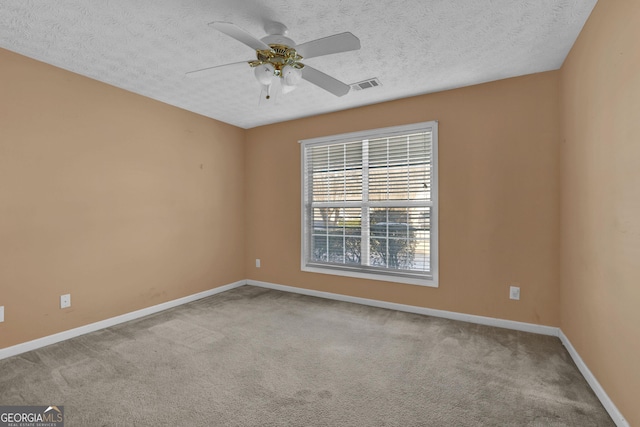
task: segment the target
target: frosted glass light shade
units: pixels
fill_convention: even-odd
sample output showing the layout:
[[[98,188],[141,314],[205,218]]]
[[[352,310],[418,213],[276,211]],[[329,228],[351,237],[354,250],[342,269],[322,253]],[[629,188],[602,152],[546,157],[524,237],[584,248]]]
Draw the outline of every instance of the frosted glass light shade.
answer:
[[[290,92],[294,90],[300,81],[302,77],[301,70],[288,65],[282,69],[282,92],[285,94]]]
[[[302,71],[287,64],[282,70],[282,74],[284,82],[287,86],[295,86],[301,81],[302,77]]]
[[[271,85],[274,75],[275,70],[273,66],[269,63],[265,63],[255,67],[254,73],[257,80],[261,85],[265,85],[267,86]]]

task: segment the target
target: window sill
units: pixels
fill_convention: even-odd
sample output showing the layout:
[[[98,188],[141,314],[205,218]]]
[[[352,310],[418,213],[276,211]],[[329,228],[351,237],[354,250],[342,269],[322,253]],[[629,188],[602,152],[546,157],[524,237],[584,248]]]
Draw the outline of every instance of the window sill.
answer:
[[[357,278],[390,282],[438,288],[437,278],[428,278],[406,277],[397,275],[385,274],[377,274],[375,273],[351,270],[321,266],[313,266],[303,265],[301,269],[302,271],[307,272],[334,275]]]

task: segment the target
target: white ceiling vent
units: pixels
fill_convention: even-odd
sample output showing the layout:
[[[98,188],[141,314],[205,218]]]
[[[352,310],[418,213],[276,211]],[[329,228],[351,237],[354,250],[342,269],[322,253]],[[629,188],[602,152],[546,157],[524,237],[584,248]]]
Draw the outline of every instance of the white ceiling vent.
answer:
[[[381,85],[380,81],[376,78],[372,78],[363,81],[351,84],[351,89],[355,91],[366,90],[364,89],[369,89],[381,86]]]

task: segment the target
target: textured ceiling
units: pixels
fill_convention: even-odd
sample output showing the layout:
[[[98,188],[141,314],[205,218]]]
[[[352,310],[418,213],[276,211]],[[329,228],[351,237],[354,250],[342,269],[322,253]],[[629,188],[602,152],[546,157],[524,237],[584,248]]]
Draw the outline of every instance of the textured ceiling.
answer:
[[[1,0],[0,5],[0,47],[196,113],[246,128],[394,99],[560,68],[597,0],[325,0],[153,0],[57,0]],[[222,67],[204,77],[196,79],[185,77],[186,71],[255,58],[255,51],[208,26],[211,21],[232,21],[259,39],[266,35],[263,26],[268,21],[283,22],[289,29],[289,35],[297,44],[349,30],[360,39],[362,48],[358,51],[314,58],[304,62],[349,84],[377,76],[383,86],[336,97],[305,81],[294,91],[270,103],[259,102],[260,88],[249,65]]]

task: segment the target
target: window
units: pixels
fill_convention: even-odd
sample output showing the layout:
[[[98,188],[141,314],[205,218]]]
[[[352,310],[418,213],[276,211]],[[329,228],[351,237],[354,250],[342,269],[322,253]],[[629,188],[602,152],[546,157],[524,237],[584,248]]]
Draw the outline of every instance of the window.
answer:
[[[437,122],[426,122],[413,125],[394,127],[301,141],[302,149],[302,270],[307,271],[437,287]]]

